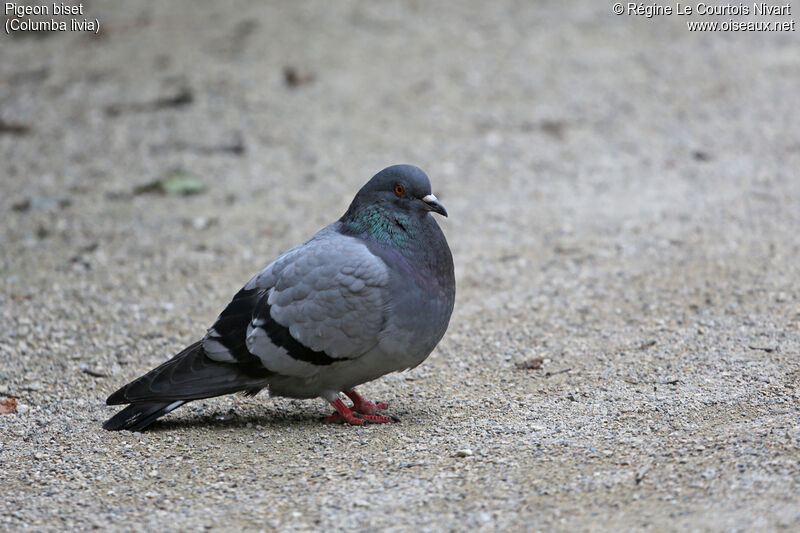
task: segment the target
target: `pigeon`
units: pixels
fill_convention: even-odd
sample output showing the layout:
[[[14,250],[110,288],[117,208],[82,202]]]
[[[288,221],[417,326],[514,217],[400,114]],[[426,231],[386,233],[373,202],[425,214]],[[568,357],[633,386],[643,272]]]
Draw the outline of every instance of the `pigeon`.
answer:
[[[103,424],[104,429],[141,431],[162,416],[191,401],[240,392],[251,396],[266,388],[270,396],[305,399],[322,398],[332,405],[336,412],[324,421],[359,425],[397,421],[395,417],[377,414],[388,407],[385,402],[373,403],[355,391],[355,387],[389,373],[414,368],[426,359],[445,334],[454,307],[455,285],[453,258],[445,237],[431,213],[447,216],[447,210],[432,193],[429,178],[418,166],[393,165],[377,173],[358,192],[343,217],[316,233],[311,239],[287,251],[249,280],[230,302],[203,337],[161,365],[109,395],[107,405],[129,404]],[[342,393],[353,402],[350,407],[343,402]]]

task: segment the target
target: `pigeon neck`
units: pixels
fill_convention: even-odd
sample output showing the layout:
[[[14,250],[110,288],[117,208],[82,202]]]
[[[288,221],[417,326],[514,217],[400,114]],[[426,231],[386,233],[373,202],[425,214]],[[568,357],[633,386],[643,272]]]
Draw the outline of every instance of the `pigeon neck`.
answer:
[[[351,207],[340,220],[341,224],[340,230],[342,233],[372,240],[378,243],[392,244],[402,251],[409,250],[411,241],[418,233],[418,224],[410,215],[396,211],[391,212],[379,205],[370,205],[354,209]]]

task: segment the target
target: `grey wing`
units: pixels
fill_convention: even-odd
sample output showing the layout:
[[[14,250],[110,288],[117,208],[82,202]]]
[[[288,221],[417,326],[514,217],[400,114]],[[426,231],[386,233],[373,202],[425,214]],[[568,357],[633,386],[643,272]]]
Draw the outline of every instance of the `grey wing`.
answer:
[[[377,344],[384,320],[388,271],[382,260],[371,253],[361,241],[324,229],[308,242],[285,253],[251,280],[241,291],[251,295],[252,310],[243,341],[249,354],[256,357],[266,369],[286,376],[311,377],[329,365],[341,360],[357,358]],[[224,347],[216,336],[213,327],[207,336],[209,347]],[[225,351],[217,354],[220,359],[232,356]]]

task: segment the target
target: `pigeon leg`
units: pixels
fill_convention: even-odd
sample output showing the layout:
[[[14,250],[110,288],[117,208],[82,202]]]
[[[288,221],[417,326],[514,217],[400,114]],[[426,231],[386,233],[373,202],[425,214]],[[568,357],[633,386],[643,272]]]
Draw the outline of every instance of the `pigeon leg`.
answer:
[[[330,423],[336,423],[343,422],[352,425],[364,425],[367,423],[385,423],[395,421],[392,417],[371,415],[358,415],[348,408],[339,397],[335,400],[330,402],[332,406],[336,409],[337,413],[325,418],[323,422]]]
[[[349,391],[345,391],[345,393],[353,402],[352,410],[358,413],[368,415],[374,415],[379,410],[387,409],[387,403],[381,402],[376,404],[365,399],[357,392],[354,389]]]

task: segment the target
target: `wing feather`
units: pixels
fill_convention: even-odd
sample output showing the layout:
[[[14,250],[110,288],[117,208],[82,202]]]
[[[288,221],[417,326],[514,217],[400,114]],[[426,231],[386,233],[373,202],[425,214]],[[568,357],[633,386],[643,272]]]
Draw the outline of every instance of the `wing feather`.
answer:
[[[389,276],[387,268],[381,259],[372,254],[362,241],[343,235],[328,227],[307,242],[285,253],[250,280],[223,312],[203,340],[203,345],[209,357],[218,361],[252,364],[255,358],[269,371],[288,376],[310,377],[339,360],[357,358],[378,344],[386,306],[386,288]]]

